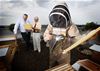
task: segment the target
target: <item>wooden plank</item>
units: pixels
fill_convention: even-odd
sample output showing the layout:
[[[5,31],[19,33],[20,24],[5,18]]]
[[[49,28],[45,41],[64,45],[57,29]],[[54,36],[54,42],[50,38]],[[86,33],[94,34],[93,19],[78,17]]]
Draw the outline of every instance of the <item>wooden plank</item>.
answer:
[[[6,48],[10,46],[11,45],[4,45],[0,46],[0,48]]]
[[[16,40],[16,38],[13,34],[12,36],[0,36],[0,42],[5,41]]]
[[[62,52],[64,54],[71,50],[75,48],[79,45],[91,38],[93,36],[100,31],[100,27],[98,27],[98,28],[92,31],[85,36],[85,37],[79,39],[81,40],[79,40],[75,43],[66,49]]]
[[[65,64],[61,64],[59,65],[54,67],[47,70],[45,71],[74,71],[71,65],[69,64],[67,64],[63,63]]]
[[[86,69],[90,71],[100,71],[100,65],[95,63],[90,60],[86,59],[82,60],[77,61],[77,63]]]

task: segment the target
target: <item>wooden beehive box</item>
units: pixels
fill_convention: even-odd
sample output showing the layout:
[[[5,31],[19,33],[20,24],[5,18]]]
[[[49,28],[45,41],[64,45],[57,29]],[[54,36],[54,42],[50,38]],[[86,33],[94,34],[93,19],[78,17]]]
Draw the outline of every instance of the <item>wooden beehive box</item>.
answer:
[[[70,64],[61,64],[59,65],[54,67],[47,70],[45,71],[74,71],[74,70]]]

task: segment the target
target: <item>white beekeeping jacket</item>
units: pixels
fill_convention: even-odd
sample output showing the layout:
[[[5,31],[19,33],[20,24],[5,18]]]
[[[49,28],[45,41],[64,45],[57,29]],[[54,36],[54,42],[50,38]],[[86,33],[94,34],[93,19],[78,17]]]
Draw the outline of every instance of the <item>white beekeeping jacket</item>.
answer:
[[[78,30],[76,25],[72,24],[68,30],[66,33],[66,31],[67,27],[66,29],[64,28],[56,28],[51,26],[53,25],[49,24],[45,32],[44,33],[43,38],[44,36],[44,41],[46,41],[52,39],[53,35],[49,34],[51,33],[57,35],[66,35],[67,32],[69,36],[72,37],[79,37],[80,35],[79,30]]]

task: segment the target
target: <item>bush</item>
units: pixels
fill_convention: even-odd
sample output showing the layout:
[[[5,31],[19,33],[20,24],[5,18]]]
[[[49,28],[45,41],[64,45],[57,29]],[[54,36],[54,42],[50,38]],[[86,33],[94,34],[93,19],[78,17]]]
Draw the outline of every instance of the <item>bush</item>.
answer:
[[[9,30],[13,32],[13,31],[15,24],[12,24],[9,26]]]
[[[98,25],[96,23],[92,22],[88,23],[86,23],[85,28],[87,30],[92,30],[98,28]]]

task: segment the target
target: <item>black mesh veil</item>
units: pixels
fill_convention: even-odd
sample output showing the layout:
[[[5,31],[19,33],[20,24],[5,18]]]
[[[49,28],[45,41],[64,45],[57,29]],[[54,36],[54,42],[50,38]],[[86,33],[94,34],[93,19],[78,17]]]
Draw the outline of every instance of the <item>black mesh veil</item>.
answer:
[[[56,5],[52,10],[49,15],[49,19],[50,23],[53,27],[62,28],[66,28],[69,24],[70,26],[71,19],[69,11],[67,7],[68,6],[63,4],[61,5]]]

